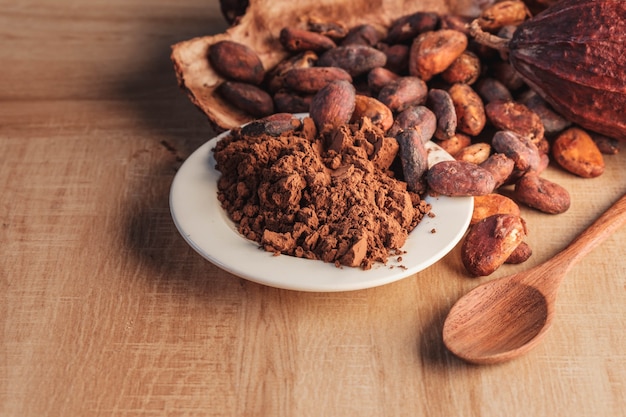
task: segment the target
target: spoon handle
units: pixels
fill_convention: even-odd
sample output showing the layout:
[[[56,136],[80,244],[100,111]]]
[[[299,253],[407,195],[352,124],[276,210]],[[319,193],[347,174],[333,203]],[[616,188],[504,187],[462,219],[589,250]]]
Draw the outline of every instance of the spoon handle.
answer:
[[[568,269],[576,263],[595,248],[613,233],[626,223],[626,193],[608,209],[577,237],[560,253],[555,258],[555,263],[560,263]]]

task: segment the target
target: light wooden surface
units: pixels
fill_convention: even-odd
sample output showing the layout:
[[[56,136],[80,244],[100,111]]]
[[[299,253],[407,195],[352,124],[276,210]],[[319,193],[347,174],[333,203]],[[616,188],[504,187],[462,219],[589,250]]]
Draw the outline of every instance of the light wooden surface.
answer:
[[[0,322],[0,417],[87,416],[626,416],[626,230],[622,229],[573,269],[561,287],[554,327],[540,346],[519,360],[492,367],[468,366],[444,350],[440,332],[445,313],[456,299],[487,278],[468,279],[461,266],[458,247],[436,265],[415,276],[380,288],[344,293],[300,293],[261,286],[233,277],[199,257],[179,236],[169,215],[168,192],[175,171],[189,154],[213,135],[206,121],[177,88],[169,59],[170,44],[195,36],[221,32],[226,28],[216,1],[113,0],[0,1]],[[494,277],[524,269],[552,256],[626,190],[626,151],[607,159],[607,173],[598,179],[579,179],[551,167],[546,175],[567,187],[573,194],[572,209],[561,216],[547,216],[525,209],[534,255],[526,265],[501,268]]]

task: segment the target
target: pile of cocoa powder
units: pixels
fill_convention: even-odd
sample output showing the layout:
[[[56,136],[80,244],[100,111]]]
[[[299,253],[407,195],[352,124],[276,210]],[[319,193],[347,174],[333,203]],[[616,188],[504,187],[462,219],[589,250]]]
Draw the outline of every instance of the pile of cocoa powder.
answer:
[[[398,149],[384,145],[384,133],[366,119],[357,124],[346,125],[329,136],[318,135],[311,118],[292,119],[288,122],[289,128],[280,132],[273,131],[266,126],[256,129],[252,126],[236,129],[217,143],[213,153],[221,176],[218,182],[218,199],[243,236],[259,243],[266,251],[315,260],[369,270],[375,262],[387,263],[389,257],[400,253],[409,233],[430,210],[430,206],[418,194],[408,191],[406,183],[395,176],[391,164]]]

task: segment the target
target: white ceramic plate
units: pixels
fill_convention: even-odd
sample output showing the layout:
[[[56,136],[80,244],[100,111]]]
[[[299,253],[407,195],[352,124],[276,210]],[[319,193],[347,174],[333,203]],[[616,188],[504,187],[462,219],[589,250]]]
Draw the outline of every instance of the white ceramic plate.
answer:
[[[175,225],[188,244],[206,259],[223,269],[239,277],[265,285],[291,290],[323,292],[349,291],[374,287],[386,284],[414,275],[435,263],[453,249],[463,236],[469,224],[473,209],[473,197],[426,197],[427,201],[432,205],[433,218],[426,216],[410,234],[402,250],[406,252],[399,263],[396,256],[391,256],[386,264],[377,263],[369,270],[347,267],[340,267],[317,260],[310,260],[284,255],[276,256],[259,248],[257,243],[246,239],[240,234],[217,200],[217,181],[221,173],[215,169],[215,162],[212,150],[217,142],[230,132],[224,132],[199,148],[186,160],[177,173],[172,183],[170,195],[170,208]],[[429,141],[429,164],[452,158],[444,150]]]

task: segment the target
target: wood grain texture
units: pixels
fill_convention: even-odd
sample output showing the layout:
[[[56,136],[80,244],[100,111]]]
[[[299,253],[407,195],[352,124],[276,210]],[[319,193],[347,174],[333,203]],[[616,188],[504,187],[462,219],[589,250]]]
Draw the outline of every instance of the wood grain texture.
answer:
[[[446,312],[457,298],[488,278],[471,279],[463,271],[458,247],[436,265],[417,275],[387,286],[348,293],[302,293],[265,287],[231,276],[201,258],[180,238],[169,215],[168,194],[172,178],[184,159],[213,134],[206,120],[177,88],[169,57],[171,43],[225,29],[217,1],[76,0],[14,2],[0,0],[0,279],[0,417],[83,416],[373,416],[623,416],[626,409],[626,287],[625,230],[621,230],[572,269],[560,291],[556,321],[543,343],[523,358],[495,367],[469,367],[444,350],[440,331]],[[526,264],[501,268],[493,277],[512,273],[545,260],[562,248],[626,190],[625,151],[608,158],[606,174],[593,180],[576,178],[553,167],[545,174],[573,192],[572,209],[562,215],[550,217],[524,209],[534,254]]]

